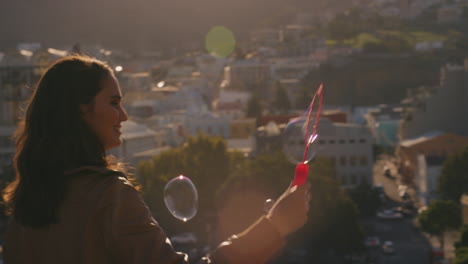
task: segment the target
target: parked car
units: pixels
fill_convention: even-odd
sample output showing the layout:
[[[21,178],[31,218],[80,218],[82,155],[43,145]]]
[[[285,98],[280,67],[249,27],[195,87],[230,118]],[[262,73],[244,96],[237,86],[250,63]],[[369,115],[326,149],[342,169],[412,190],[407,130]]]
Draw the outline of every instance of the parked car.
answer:
[[[378,237],[374,236],[369,236],[368,238],[367,236],[364,243],[366,247],[371,248],[380,247],[380,239]]]
[[[404,207],[395,207],[391,209],[396,213],[400,213],[404,216],[409,216],[413,214],[413,211]]]
[[[404,202],[403,200],[403,204],[402,207],[404,208],[412,211],[416,209],[414,205],[413,201],[409,200],[405,200]]]
[[[403,216],[402,214],[398,212],[394,212],[393,210],[385,210],[378,213],[377,212],[377,217],[378,217],[382,219],[399,219],[403,218]]]
[[[384,254],[394,254],[395,252],[395,250],[394,245],[392,241],[385,241],[383,244],[382,249]]]

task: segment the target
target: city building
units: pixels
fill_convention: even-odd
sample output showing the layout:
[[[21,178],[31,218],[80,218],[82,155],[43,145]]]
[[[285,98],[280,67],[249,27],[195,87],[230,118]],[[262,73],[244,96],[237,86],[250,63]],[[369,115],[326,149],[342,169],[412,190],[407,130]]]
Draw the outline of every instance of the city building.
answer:
[[[311,149],[316,152],[317,156],[329,158],[335,166],[336,176],[342,187],[349,188],[365,183],[373,185],[373,150],[372,146],[373,142],[372,134],[367,126],[348,123],[334,123],[326,118],[322,118],[319,123],[318,134],[319,136],[316,145]],[[272,119],[261,121],[267,123],[263,126],[257,128],[256,139],[256,150],[255,154],[267,153],[276,149],[283,149],[284,144],[299,144],[298,149],[302,149],[303,140],[286,139],[283,132],[286,127],[286,122],[277,123]]]
[[[251,155],[255,151],[255,147],[256,119],[254,118],[244,118],[242,119],[230,120],[230,136],[227,140],[227,145],[229,150],[234,150],[243,152],[245,156]]]
[[[221,117],[209,112],[201,114],[188,114],[184,126],[184,131],[186,134],[186,136],[194,136],[198,133],[203,133],[212,136],[220,136],[226,139],[230,137],[230,124],[229,119],[225,117]]]
[[[386,105],[380,105],[375,109],[371,110],[365,115],[366,121],[376,142],[374,143],[387,147],[394,147],[398,142],[398,129],[402,114],[402,107],[398,106]]]
[[[238,119],[244,117],[247,106],[248,101],[251,95],[251,93],[244,91],[235,91],[222,88],[220,92],[218,98],[214,100],[212,104],[213,112],[220,116],[225,117],[229,119]]]
[[[429,205],[430,201],[437,198],[437,187],[438,181],[442,168],[445,157],[441,156],[433,156],[431,155],[427,156],[423,154],[418,154],[415,172],[415,183],[420,205],[425,206]]]
[[[302,82],[298,79],[282,79],[278,80],[278,82],[281,88],[282,87],[286,91],[288,100],[289,100],[292,109],[297,109],[298,107],[298,103],[297,103],[300,97],[304,95],[301,93],[303,89],[301,83]]]
[[[335,166],[336,176],[343,187],[354,187],[360,184],[366,183],[372,186],[373,182],[373,147],[373,138],[368,126],[349,123],[334,123],[325,117],[320,120],[318,131],[318,138],[317,155],[331,159]]]
[[[141,155],[149,152],[154,153],[168,148],[166,137],[166,133],[162,130],[158,131],[153,130],[144,125],[139,124],[131,120],[122,123],[121,136],[122,144],[118,147],[110,150],[109,153],[122,160],[129,163],[132,167],[136,167],[137,162],[148,157],[148,155]]]
[[[123,93],[125,93],[131,91],[151,91],[152,89],[152,84],[151,77],[149,72],[142,72],[134,73],[124,72],[120,74],[118,74],[119,83]]]
[[[329,119],[331,122],[336,123],[347,123],[348,117],[347,119],[348,114],[345,112],[341,110],[335,109],[337,110],[333,110],[329,109],[330,110],[323,110],[321,114],[321,117]]]
[[[468,136],[468,59],[466,59],[463,65],[454,65],[450,64],[444,65],[441,69],[440,82],[440,86],[434,87],[421,87],[417,91],[410,94],[402,102],[403,109],[402,118],[399,129],[399,139],[402,140],[413,138],[432,130],[436,130]]]
[[[245,116],[245,112],[246,106],[240,102],[225,102],[223,103],[219,102],[216,106],[216,107],[213,112],[218,115],[222,117],[225,117],[231,120],[239,119]]]
[[[460,203],[462,208],[461,207],[462,213],[462,224],[464,225],[468,225],[468,194],[463,194],[460,199]]]
[[[32,51],[21,49],[5,53],[0,60],[0,174],[4,167],[11,164],[15,149],[12,139],[13,134],[16,129],[16,125],[21,118],[23,114],[21,109],[24,109],[26,100],[30,95],[34,86],[39,79],[42,73],[42,64],[38,64],[37,58]]]
[[[463,6],[462,6],[454,4],[452,5],[444,5],[437,9],[437,22],[440,23],[449,23],[459,21],[463,12]]]
[[[272,78],[276,80],[287,79],[302,79],[311,71],[318,68],[320,64],[319,62],[309,57],[299,57],[297,58],[275,58],[270,60],[272,69]]]
[[[246,139],[254,136],[255,135],[256,127],[256,119],[254,118],[246,118],[242,119],[230,120],[230,138],[233,139]]]
[[[257,93],[265,99],[269,99],[272,94],[270,90],[272,82],[271,69],[271,65],[270,63],[254,60],[240,60],[232,63],[224,68],[224,81],[226,82],[225,87],[230,90],[244,91],[252,93]]]
[[[396,150],[396,155],[399,162],[398,169],[402,177],[404,183],[411,185],[416,185],[422,181],[431,182],[431,180],[424,179],[429,176],[420,175],[420,179],[415,178],[419,173],[418,169],[422,167],[418,165],[418,156],[423,155],[429,166],[438,164],[438,160],[444,160],[448,156],[462,152],[468,145],[468,138],[462,135],[451,133],[436,131],[431,131],[411,139],[404,140],[399,143]],[[431,184],[426,184],[427,187],[422,188],[429,193],[431,192]]]

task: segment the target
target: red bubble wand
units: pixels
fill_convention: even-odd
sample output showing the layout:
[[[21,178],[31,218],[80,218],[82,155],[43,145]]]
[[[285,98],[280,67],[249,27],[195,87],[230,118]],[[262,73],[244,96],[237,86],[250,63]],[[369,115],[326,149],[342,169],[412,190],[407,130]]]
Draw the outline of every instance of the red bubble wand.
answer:
[[[297,165],[295,171],[295,175],[291,186],[300,186],[306,182],[308,174],[309,168],[307,161],[307,156],[309,149],[310,145],[314,143],[318,137],[317,133],[318,125],[320,118],[322,109],[323,97],[323,84],[321,84],[317,90],[314,95],[310,105],[309,105],[305,130],[305,137],[304,139],[305,143],[305,147],[303,156],[303,160]],[[312,133],[309,137],[309,128],[315,103],[317,96],[318,98],[318,103],[317,112],[315,117],[315,121]]]

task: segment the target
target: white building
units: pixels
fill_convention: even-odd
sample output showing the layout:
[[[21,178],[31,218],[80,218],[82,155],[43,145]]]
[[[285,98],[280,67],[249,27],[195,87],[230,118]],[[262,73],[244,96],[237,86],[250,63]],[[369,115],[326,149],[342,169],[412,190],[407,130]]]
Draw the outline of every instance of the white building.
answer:
[[[129,120],[122,123],[121,135],[122,143],[120,146],[109,151],[109,153],[126,162],[129,162],[131,166],[135,166],[138,161],[142,159],[141,153],[146,153],[149,151],[156,152],[160,149],[166,149],[167,147],[166,134],[162,131],[154,131],[143,125],[138,124],[133,121]]]
[[[365,182],[371,185],[373,184],[373,177],[372,173],[373,163],[373,151],[372,147],[373,141],[372,134],[367,126],[345,123],[332,123],[329,119],[322,118],[320,122],[318,131],[319,137],[318,155],[330,158],[335,165],[337,179],[340,181],[343,187],[353,187]]]
[[[203,114],[188,114],[184,127],[184,130],[188,136],[194,136],[198,133],[203,133],[212,136],[220,136],[224,138],[229,138],[230,132],[229,119],[225,117],[220,117],[212,113],[208,112]]]
[[[272,79],[271,68],[271,64],[267,62],[254,60],[242,60],[240,61],[236,61],[229,65],[225,67],[224,72],[224,86],[230,90],[234,90],[250,92],[255,92],[259,93],[262,97],[269,98],[271,95],[271,91],[270,91]]]
[[[120,86],[121,86],[123,91],[125,92],[132,91],[151,91],[152,87],[152,83],[150,74],[149,72],[145,72],[131,73],[123,72],[119,77]]]
[[[298,58],[277,58],[271,60],[272,66],[272,78],[276,80],[281,79],[300,79],[304,77],[311,71],[318,68],[320,64],[319,62],[309,58],[310,57],[300,57]]]
[[[223,117],[227,117],[229,119],[237,119],[245,116],[245,110],[247,106],[248,101],[251,95],[251,93],[243,91],[237,91],[222,89],[219,94],[219,98],[213,102],[213,109],[216,114]]]
[[[430,202],[435,196],[437,188],[438,179],[440,175],[442,168],[442,164],[445,159],[438,157],[432,157],[421,154],[417,156],[416,182],[416,185],[418,189],[418,193],[421,206],[427,206]]]

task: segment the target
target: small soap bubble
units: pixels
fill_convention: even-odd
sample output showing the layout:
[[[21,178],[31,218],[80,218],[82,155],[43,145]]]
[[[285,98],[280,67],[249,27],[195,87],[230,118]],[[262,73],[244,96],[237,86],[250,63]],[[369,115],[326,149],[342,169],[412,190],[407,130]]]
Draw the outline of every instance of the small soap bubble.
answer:
[[[164,189],[164,201],[167,208],[172,215],[176,218],[185,222],[193,218],[197,214],[198,208],[198,193],[196,188],[192,181],[188,178],[182,175],[180,175],[167,183]]]
[[[302,162],[307,163],[315,157],[317,153],[318,143],[317,141],[318,135],[313,133],[314,120],[309,121],[309,127],[307,128],[308,121],[306,116],[302,116],[294,119],[289,122],[283,132],[283,151],[285,155],[289,161],[295,164],[302,163]],[[306,155],[304,156],[305,151]]]
[[[275,202],[275,200],[271,199],[267,199],[264,203],[264,209],[263,207],[264,213],[268,214],[267,213],[272,209]]]

